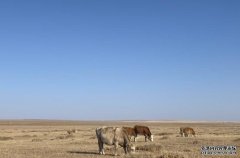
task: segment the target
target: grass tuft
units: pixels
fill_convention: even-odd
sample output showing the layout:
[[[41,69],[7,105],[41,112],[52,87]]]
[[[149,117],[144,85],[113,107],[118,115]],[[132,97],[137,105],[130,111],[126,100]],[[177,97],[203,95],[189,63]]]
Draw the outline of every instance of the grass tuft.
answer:
[[[162,132],[160,133],[154,134],[160,136],[168,135],[172,135],[172,133]]]
[[[169,139],[169,136],[164,136],[160,139],[164,140],[165,139]]]
[[[147,151],[152,152],[156,152],[162,149],[162,146],[161,145],[151,144],[151,145],[137,146],[136,149],[137,150]]]
[[[13,140],[13,138],[11,137],[0,137],[0,141],[2,141]]]
[[[156,158],[183,158],[185,157],[177,153],[165,153],[161,155]]]
[[[240,138],[238,138],[233,141],[238,142],[240,141]]]
[[[40,142],[44,140],[36,138],[31,140],[33,141],[31,142]]]

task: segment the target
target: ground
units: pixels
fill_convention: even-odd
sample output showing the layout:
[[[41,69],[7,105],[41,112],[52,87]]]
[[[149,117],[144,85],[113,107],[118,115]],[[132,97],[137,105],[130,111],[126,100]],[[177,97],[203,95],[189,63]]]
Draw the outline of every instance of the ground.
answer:
[[[105,146],[105,151],[106,155],[99,155],[97,141],[95,133],[95,128],[101,126],[126,126],[133,127],[135,124],[148,126],[154,135],[154,142],[145,142],[143,136],[138,138],[136,143],[134,143],[137,149],[135,154],[125,155],[123,149],[119,148],[117,157],[136,158],[198,158],[207,157],[205,158],[218,157],[225,158],[229,157],[234,158],[240,157],[240,123],[218,122],[219,123],[203,122],[185,122],[153,121],[140,121],[136,122],[132,121],[81,121],[58,121],[36,120],[24,120],[15,121],[4,120],[0,122],[0,158],[94,158],[98,157],[102,158],[113,157],[113,146]],[[208,145],[232,145],[237,146],[237,155],[233,156],[226,155],[224,156],[207,156],[201,155],[201,147]],[[179,136],[179,126],[189,126],[196,130],[196,137],[192,137],[184,138]],[[68,134],[66,131],[76,129],[76,133]]]

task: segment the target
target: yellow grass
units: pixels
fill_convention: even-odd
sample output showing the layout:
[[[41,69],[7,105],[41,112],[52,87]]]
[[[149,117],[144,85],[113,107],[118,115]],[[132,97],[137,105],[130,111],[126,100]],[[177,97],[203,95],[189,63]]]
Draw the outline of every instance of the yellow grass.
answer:
[[[221,156],[223,158],[235,158],[240,157],[240,123],[189,123],[167,122],[117,122],[111,121],[106,122],[70,121],[43,121],[33,120],[31,121],[0,121],[0,157],[3,158],[94,158],[98,157],[102,158],[113,157],[113,146],[105,146],[105,151],[106,155],[102,156],[98,154],[98,149],[97,140],[95,134],[95,128],[103,125],[110,126],[128,126],[132,127],[136,124],[149,126],[154,136],[154,142],[145,142],[143,136],[139,137],[136,143],[134,143],[137,149],[135,154],[125,156],[122,148],[119,148],[117,157],[138,158],[200,158],[204,157],[209,158],[213,157],[216,158],[220,156],[204,156],[199,153],[202,145],[233,145],[237,146],[237,155],[233,156]],[[179,132],[179,126],[189,126],[195,129],[196,133],[196,138],[192,137],[186,138],[180,137]],[[76,132],[70,133],[67,131],[76,130]]]

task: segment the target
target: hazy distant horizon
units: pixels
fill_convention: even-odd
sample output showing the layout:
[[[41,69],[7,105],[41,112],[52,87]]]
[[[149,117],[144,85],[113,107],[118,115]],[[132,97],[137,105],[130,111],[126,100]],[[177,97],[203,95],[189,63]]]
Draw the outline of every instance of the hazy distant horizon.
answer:
[[[52,118],[0,118],[0,121],[112,121],[129,122],[240,122],[240,120],[221,120],[207,119],[203,120],[193,119],[192,120],[188,119],[185,120],[181,119],[178,120],[178,119],[144,119],[70,119]]]
[[[240,123],[240,121],[236,121],[216,120],[109,120],[111,119],[103,120],[94,119],[90,120],[80,119],[79,120],[67,119],[63,120],[65,119],[0,119],[0,123],[2,120],[3,122],[8,121],[14,121],[19,122],[17,121],[35,122],[39,122],[37,121],[44,122],[63,122],[65,121],[70,122],[136,122],[155,123],[153,122],[160,123],[171,123],[169,122],[176,123],[229,123]]]
[[[61,1],[54,0],[32,1],[27,0],[19,1],[0,1],[0,17],[1,21],[0,32],[0,119],[36,119],[109,120],[206,120],[239,121],[240,101],[240,18],[240,1],[205,1],[147,1],[141,0],[125,1],[69,1],[65,0]]]

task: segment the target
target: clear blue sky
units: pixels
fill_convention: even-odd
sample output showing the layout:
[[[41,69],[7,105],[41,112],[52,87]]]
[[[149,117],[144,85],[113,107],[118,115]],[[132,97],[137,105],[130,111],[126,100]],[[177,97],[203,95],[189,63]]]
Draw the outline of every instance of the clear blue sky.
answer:
[[[171,120],[240,120],[240,2],[236,0],[229,1],[225,0],[201,0],[197,1],[187,0],[170,0],[149,1],[135,0],[120,0],[116,1],[108,0],[54,0],[26,1],[0,1],[0,119],[83,119],[87,120],[91,119],[148,119]]]

